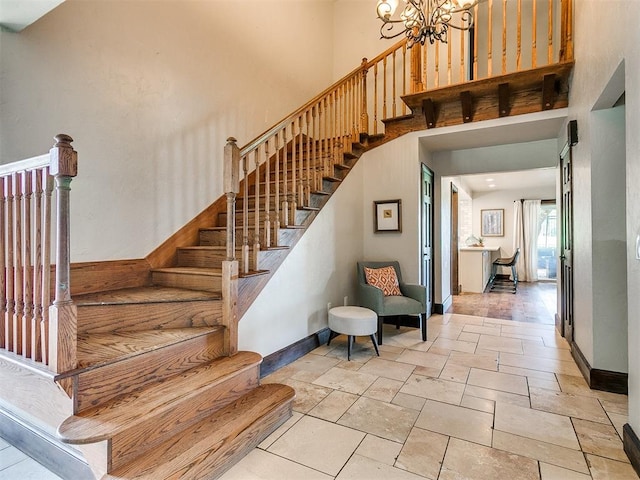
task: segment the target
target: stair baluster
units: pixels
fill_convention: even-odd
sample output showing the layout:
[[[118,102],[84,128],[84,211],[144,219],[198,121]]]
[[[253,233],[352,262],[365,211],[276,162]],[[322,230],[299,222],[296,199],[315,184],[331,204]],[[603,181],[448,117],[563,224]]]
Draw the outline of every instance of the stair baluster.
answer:
[[[270,176],[271,178],[270,169],[270,164],[269,149],[270,139],[265,140],[265,176],[264,174],[265,181],[265,204],[264,237],[264,244],[267,249],[271,247],[271,240],[270,201],[267,199],[270,199]]]
[[[32,299],[33,311],[31,329],[31,347],[32,357],[35,361],[39,362],[43,361],[42,340],[42,334],[41,325],[43,321],[43,307],[41,302],[44,300],[42,293],[43,289],[43,266],[42,262],[43,244],[43,234],[44,229],[40,228],[43,224],[43,206],[45,197],[45,193],[43,187],[43,180],[41,172],[35,171],[32,176],[32,187],[34,198],[34,225],[36,229],[33,237],[35,244],[33,249],[34,257],[34,263],[32,271]],[[48,293],[45,297],[49,298]]]
[[[306,111],[306,150],[307,152],[305,164],[305,182],[304,203],[306,206],[310,205],[310,198],[312,181],[311,168],[311,156],[312,152],[311,147],[311,141],[313,134],[312,118],[312,113],[313,107]]]
[[[8,349],[8,343],[6,327],[7,327],[7,282],[10,276],[8,275],[5,263],[5,234],[6,230],[5,215],[6,200],[5,193],[5,183],[4,179],[0,179],[0,239],[3,239],[0,242],[0,348]]]
[[[24,235],[22,256],[23,260],[23,317],[21,322],[22,352],[23,356],[27,358],[32,358],[35,351],[33,348],[35,325],[34,307],[33,298],[32,248],[31,243],[32,233],[31,229],[32,221],[31,207],[33,198],[32,171],[25,171],[22,175],[22,190],[24,197],[24,207],[22,210],[22,220]]]
[[[255,212],[254,227],[253,250],[252,266],[255,271],[259,270],[259,254],[261,246],[260,243],[260,211],[260,145],[254,151],[254,172],[255,188],[254,192],[255,200]],[[265,200],[267,203],[268,199]]]
[[[287,152],[288,148],[287,130],[287,126],[285,125],[282,130],[283,140],[283,145],[281,151],[281,158],[283,181],[283,187],[281,207],[280,209],[281,215],[281,225],[285,227],[289,225],[289,183],[288,185],[289,179],[288,156]],[[276,233],[276,239],[277,237],[277,231]]]
[[[274,221],[272,225],[273,230],[272,234],[272,244],[277,247],[277,241],[278,231],[280,224],[280,183],[281,163],[279,160],[280,155],[279,138],[280,136],[278,131],[274,136],[275,174],[274,197]]]
[[[14,352],[19,355],[23,354],[22,346],[22,324],[24,320],[23,276],[22,261],[22,220],[23,201],[22,178],[25,172],[17,172],[12,174],[12,184],[14,195],[13,207],[14,207],[14,250],[14,310],[12,330],[13,330],[13,340]]]
[[[304,113],[298,117],[297,121],[298,125],[298,137],[299,135],[298,144],[299,161],[298,165],[299,171],[298,179],[297,200],[297,204],[301,206],[305,205],[304,184],[304,144],[303,125]]]
[[[14,256],[13,251],[14,247],[13,236],[14,229],[13,212],[13,188],[12,175],[4,177],[4,193],[6,200],[6,233],[7,237],[6,250],[6,291],[5,295],[6,300],[5,323],[5,348],[9,351],[15,352],[14,348],[13,320],[15,304],[14,299]]]
[[[297,152],[296,148],[297,144],[296,129],[296,120],[294,119],[290,125],[291,133],[291,187],[288,199],[288,206],[289,206],[287,215],[289,216],[291,225],[296,225],[296,215],[295,215],[297,207],[296,195],[297,183],[297,166],[296,162],[297,158]]]
[[[246,274],[249,272],[249,257],[250,253],[249,248],[249,239],[248,235],[249,229],[249,185],[248,164],[249,162],[248,155],[244,155],[242,158],[243,174],[244,172],[243,181],[243,210],[242,233],[243,238],[242,245],[242,272]],[[256,206],[256,215],[258,210]],[[254,216],[254,222],[255,220],[255,214]]]

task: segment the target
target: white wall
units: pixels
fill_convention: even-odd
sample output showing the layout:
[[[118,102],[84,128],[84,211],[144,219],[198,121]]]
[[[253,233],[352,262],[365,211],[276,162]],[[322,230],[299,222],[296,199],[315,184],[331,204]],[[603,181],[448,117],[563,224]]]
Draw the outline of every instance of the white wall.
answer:
[[[509,143],[495,146],[439,151],[433,153],[433,166],[443,175],[455,176],[465,174],[508,171],[516,171],[537,168],[554,167],[558,160],[557,143],[554,139],[527,142]],[[485,125],[490,126],[491,121],[487,121]]]
[[[370,261],[395,259],[400,262],[403,280],[408,283],[420,283],[420,263],[421,259],[420,242],[420,197],[421,167],[418,148],[417,134],[408,134],[395,141],[383,145],[369,152],[360,161],[365,165],[364,188],[362,203],[362,213],[364,220],[363,259]],[[402,232],[392,232],[374,233],[373,201],[402,199]]]
[[[592,186],[593,204],[592,208],[593,246],[592,262],[593,266],[593,363],[601,369],[619,372],[628,372],[627,337],[627,290],[626,253],[626,221],[624,213],[626,209],[625,176],[625,106],[594,111],[591,116],[594,139],[597,134],[598,141],[592,141]]]
[[[640,43],[640,11],[635,0],[618,0],[607,2],[607,8],[602,8],[602,2],[597,0],[583,0],[575,11],[575,56],[576,60],[570,93],[570,117],[578,120],[580,141],[574,150],[574,210],[578,236],[575,237],[576,246],[580,245],[574,253],[575,284],[575,319],[576,341],[583,352],[587,356],[591,332],[582,332],[582,315],[592,315],[582,307],[590,304],[594,293],[591,281],[593,269],[591,258],[593,251],[591,228],[591,205],[594,200],[591,188],[591,170],[593,162],[606,162],[605,158],[595,158],[593,151],[598,151],[597,143],[608,141],[594,131],[598,124],[593,123],[592,111],[619,65],[624,61],[624,89],[626,93],[625,123],[626,133],[626,259],[627,277],[629,368],[629,423],[637,435],[640,429],[640,318],[640,261],[635,259],[635,248],[636,236],[640,234],[640,194],[637,187],[640,183],[640,138],[637,133],[640,129],[640,52],[637,47]],[[607,33],[605,42],[597,35],[592,34],[597,31]],[[591,357],[587,360],[598,362],[591,351]],[[593,322],[600,322],[600,318],[593,318]],[[596,362],[593,367],[600,368]]]
[[[72,262],[143,257],[222,194],[221,159],[226,137],[235,135],[241,147],[330,84],[332,65],[332,3],[327,1],[246,0],[233,2],[172,0],[159,2],[68,0],[19,34],[1,32],[0,75],[3,84],[0,93],[0,162],[5,163],[47,152],[53,143],[52,135],[62,132],[73,135],[79,156],[79,175],[72,185]]]

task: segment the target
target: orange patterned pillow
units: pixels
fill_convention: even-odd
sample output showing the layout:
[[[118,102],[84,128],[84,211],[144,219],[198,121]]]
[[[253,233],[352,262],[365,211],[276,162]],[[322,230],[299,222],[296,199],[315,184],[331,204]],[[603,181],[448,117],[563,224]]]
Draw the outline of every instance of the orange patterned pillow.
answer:
[[[376,269],[365,267],[364,270],[367,283],[383,291],[383,296],[401,296],[402,294],[399,287],[399,283],[393,265]]]

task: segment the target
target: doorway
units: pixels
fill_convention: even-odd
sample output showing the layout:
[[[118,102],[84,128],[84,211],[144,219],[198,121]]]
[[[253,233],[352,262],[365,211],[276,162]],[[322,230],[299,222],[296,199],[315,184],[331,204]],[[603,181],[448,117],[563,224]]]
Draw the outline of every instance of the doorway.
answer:
[[[573,280],[573,208],[572,185],[572,157],[571,148],[568,142],[560,156],[561,196],[561,221],[560,258],[561,275],[559,295],[560,299],[560,315],[556,325],[559,332],[570,344],[573,340],[573,295],[574,291]]]
[[[422,253],[421,278],[422,283],[427,289],[427,317],[431,315],[433,308],[434,282],[433,281],[433,182],[433,173],[423,164],[422,164],[421,219]]]
[[[458,262],[459,240],[459,209],[458,188],[451,182],[451,227],[450,225],[451,234],[451,295],[459,295],[459,271]]]

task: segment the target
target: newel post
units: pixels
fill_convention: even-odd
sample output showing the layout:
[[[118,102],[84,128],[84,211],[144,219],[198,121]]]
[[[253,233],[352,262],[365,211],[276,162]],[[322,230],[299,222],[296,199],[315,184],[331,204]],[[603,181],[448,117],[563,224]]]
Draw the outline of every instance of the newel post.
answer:
[[[235,206],[236,196],[240,189],[239,179],[240,163],[239,148],[234,137],[229,137],[225,146],[223,171],[224,179],[224,191],[227,197],[226,250],[227,259],[222,262],[222,285],[223,315],[222,322],[225,327],[225,337],[224,344],[225,354],[232,355],[237,352],[237,326],[238,320],[237,316],[238,286],[238,262],[235,258],[235,242],[236,236],[235,213]]]
[[[61,133],[55,137],[56,143],[50,151],[50,175],[54,177],[57,203],[56,248],[56,261],[55,296],[53,304],[49,308],[49,323],[50,327],[49,344],[49,368],[58,374],[77,367],[77,310],[71,298],[70,282],[70,185],[73,177],[77,176],[77,153],[70,143],[74,140],[69,136]]]
[[[368,128],[369,122],[367,100],[367,77],[368,73],[367,62],[367,58],[362,58],[362,73],[361,71],[362,78],[362,109],[360,121],[360,132],[363,133],[368,134]]]

